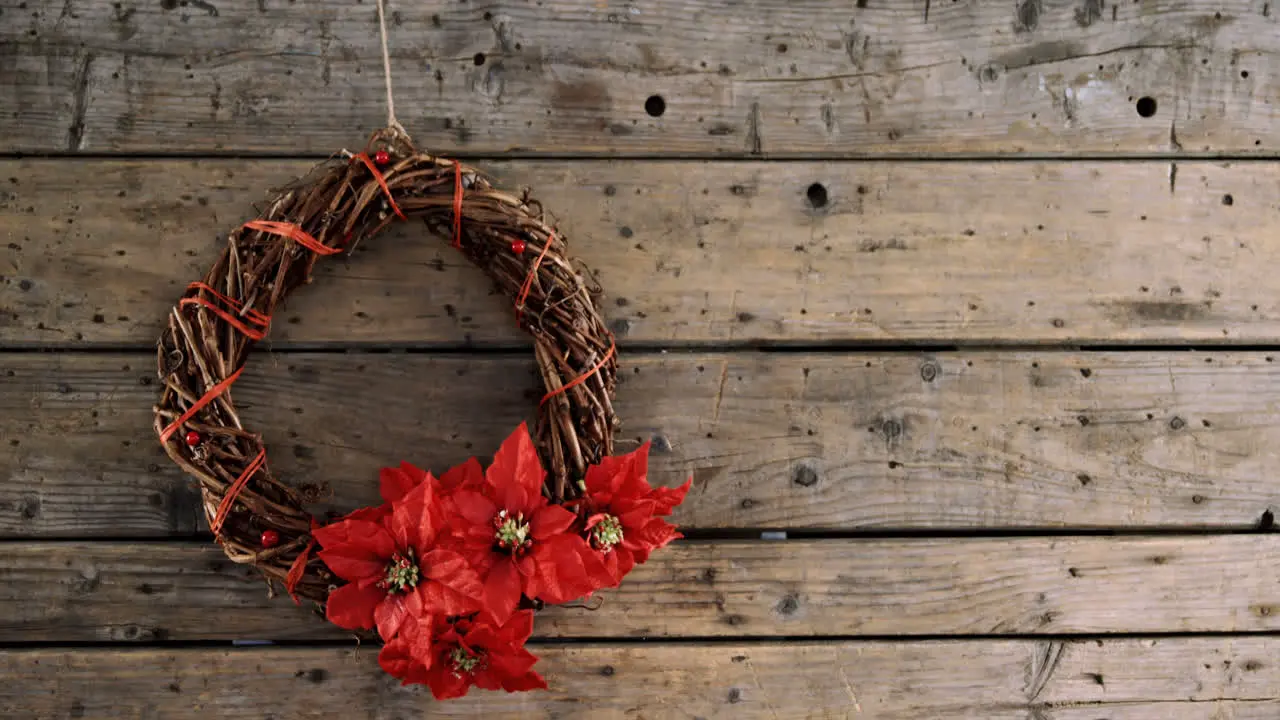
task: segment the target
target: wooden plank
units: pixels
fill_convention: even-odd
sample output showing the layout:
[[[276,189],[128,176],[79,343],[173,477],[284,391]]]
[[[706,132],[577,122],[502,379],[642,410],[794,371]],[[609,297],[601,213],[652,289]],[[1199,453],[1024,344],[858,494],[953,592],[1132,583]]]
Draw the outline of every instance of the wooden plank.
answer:
[[[1271,164],[1155,163],[612,163],[575,161],[488,163],[508,186],[536,185],[582,259],[606,288],[605,311],[623,343],[915,341],[931,343],[1276,342],[1280,339],[1280,305],[1266,258],[1280,255],[1280,236],[1270,208],[1280,189],[1280,166]],[[212,263],[224,233],[252,215],[252,204],[311,167],[308,163],[265,161],[62,161],[0,161],[0,292],[0,344],[33,346],[108,343],[151,347],[168,309],[186,285]],[[361,245],[356,259],[323,263],[314,288],[299,293],[278,316],[271,339],[278,343],[521,343],[508,307],[491,295],[489,283],[444,243],[414,226]],[[815,211],[806,195],[814,182],[824,187],[828,205]]]
[[[1280,535],[1227,535],[1223,536],[1145,538],[1119,537],[747,541],[693,541],[674,544],[634,570],[618,590],[601,592],[602,605],[595,611],[557,607],[539,613],[535,633],[542,638],[986,635],[1049,635],[1094,633],[1253,632],[1280,630]],[[8,543],[0,557],[0,642],[36,642],[343,639],[349,635],[283,598],[269,599],[266,587],[252,570],[232,564],[214,544]]]
[[[617,406],[623,422],[620,450],[643,438],[654,441],[652,481],[672,486],[693,475],[694,488],[674,519],[685,527],[826,529],[987,528],[1249,528],[1269,525],[1280,499],[1274,479],[1280,472],[1280,365],[1265,353],[1089,353],[1005,351],[928,354],[699,353],[635,354],[625,357]],[[233,390],[248,428],[264,434],[272,469],[288,480],[331,483],[334,507],[343,510],[376,502],[376,469],[405,459],[438,470],[475,455],[486,459],[534,405],[531,360],[521,355],[480,357],[413,354],[261,354]],[[188,535],[198,528],[198,500],[154,441],[150,355],[0,354],[0,536],[60,537]]]
[[[390,41],[399,117],[425,146],[469,152],[710,153],[724,155],[833,154],[1154,152],[1273,153],[1280,140],[1276,94],[1280,35],[1271,2],[1228,0],[1210,5],[1164,0],[1129,3],[925,3],[897,0],[863,3],[709,0],[619,5],[572,0],[545,0],[541,6],[512,1],[452,7],[399,2],[392,10]],[[373,7],[336,0],[306,3],[176,3],[118,7],[106,0],[35,0],[7,8],[0,29],[0,92],[13,101],[0,116],[0,151],[257,151],[324,154],[359,142],[385,119],[381,60]]]
[[[421,715],[456,717],[489,713],[504,717],[551,718],[695,717],[718,718],[872,718],[876,720],[907,720],[916,718],[1013,720],[1117,718],[1121,720],[1165,720],[1169,718],[1255,720],[1275,717],[1280,671],[1273,660],[1280,646],[1274,637],[1146,639],[1066,642],[1046,641],[843,642],[786,644],[750,643],[609,646],[591,645],[544,645],[533,648],[551,689],[514,695],[478,691],[461,700],[435,704],[423,687],[402,687],[378,670],[375,649],[288,648],[222,649],[75,649],[3,650],[0,661],[7,682],[0,684],[0,706],[11,718],[84,717],[121,718],[212,716],[223,718],[326,718],[339,705],[353,715],[383,720]]]

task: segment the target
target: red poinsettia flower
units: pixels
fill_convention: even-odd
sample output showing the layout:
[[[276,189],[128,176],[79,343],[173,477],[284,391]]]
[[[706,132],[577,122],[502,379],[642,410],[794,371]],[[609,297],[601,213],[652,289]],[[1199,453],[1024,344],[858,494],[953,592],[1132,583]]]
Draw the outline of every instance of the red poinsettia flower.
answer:
[[[562,506],[550,504],[542,492],[545,474],[525,424],[521,425],[502,445],[481,479],[478,464],[462,466],[450,480],[456,484],[450,499],[456,512],[452,523],[462,553],[482,577],[484,584],[484,610],[495,623],[504,624],[515,610],[522,594],[551,604],[562,603],[582,597],[599,587],[583,561],[592,554],[581,536],[568,531],[577,517]]]
[[[476,572],[457,551],[437,541],[450,539],[434,498],[435,484],[429,481],[420,483],[383,509],[363,509],[333,524],[314,530],[313,535],[323,549],[317,554],[336,575],[349,583],[330,593],[325,614],[330,621],[346,629],[369,629],[376,625],[383,639],[392,640],[407,616],[428,613],[458,615],[479,611],[484,588]]]
[[[406,675],[415,681],[424,676],[435,698],[442,700],[464,696],[472,685],[485,689],[513,692],[547,688],[545,680],[532,669],[538,658],[523,647],[533,630],[533,611],[525,610],[513,614],[507,622],[500,625],[469,618],[461,618],[448,622],[438,622],[431,628],[429,649],[422,655],[422,636],[405,645],[406,649],[414,653],[419,663],[409,668]]]
[[[599,582],[610,586],[618,584],[636,564],[646,562],[651,552],[682,536],[673,525],[664,520],[684,499],[691,486],[691,479],[679,488],[651,487],[647,480],[649,445],[648,441],[635,451],[624,455],[603,458],[600,463],[588,467],[584,482],[584,495],[579,505],[586,519],[581,528],[587,541],[607,573]]]
[[[422,483],[432,478],[431,474],[407,462],[402,462],[398,468],[383,468],[380,472],[380,492],[387,508],[394,502]],[[458,489],[465,488],[480,490],[484,480],[484,472],[476,458],[472,457],[463,463],[450,469],[434,480],[436,486],[435,495],[437,499],[446,500]],[[441,508],[448,507],[446,502]],[[446,516],[448,511],[442,511]]]
[[[403,685],[416,684],[428,684],[427,670],[432,659],[431,644],[434,626],[444,620],[434,615],[410,616],[405,618],[396,637],[385,643],[378,656],[379,664],[385,672],[401,680]]]

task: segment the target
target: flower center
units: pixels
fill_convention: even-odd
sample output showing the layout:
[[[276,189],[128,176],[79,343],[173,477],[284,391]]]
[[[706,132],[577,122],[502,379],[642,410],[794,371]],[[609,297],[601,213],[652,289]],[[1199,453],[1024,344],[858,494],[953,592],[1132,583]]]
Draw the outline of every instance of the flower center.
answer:
[[[608,552],[616,545],[622,542],[624,535],[622,525],[617,517],[610,515],[606,515],[591,529],[590,540],[593,547],[603,552]]]
[[[521,512],[512,517],[506,510],[502,510],[494,517],[495,539],[498,548],[508,551],[515,555],[520,555],[527,551],[532,544],[532,540],[529,536],[529,524],[524,518]]]
[[[452,663],[452,667],[455,675],[459,676],[472,672],[478,667],[481,662],[482,658],[479,653],[473,654],[467,649],[459,645],[452,650],[449,657]]]
[[[420,576],[420,571],[411,548],[402,553],[394,553],[386,567],[386,575],[378,584],[390,593],[402,593],[407,592],[418,584]]]

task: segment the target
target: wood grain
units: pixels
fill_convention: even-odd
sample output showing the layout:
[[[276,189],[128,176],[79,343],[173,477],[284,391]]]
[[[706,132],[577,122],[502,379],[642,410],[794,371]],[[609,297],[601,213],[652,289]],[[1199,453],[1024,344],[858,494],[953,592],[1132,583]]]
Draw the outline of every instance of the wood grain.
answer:
[[[630,574],[619,589],[601,593],[602,605],[595,611],[558,607],[539,613],[534,634],[543,638],[607,638],[1009,635],[1013,636],[1094,633],[1252,632],[1280,630],[1280,535],[1226,535],[1158,538],[1104,537],[751,541],[686,541],[669,547]],[[284,598],[269,599],[265,584],[245,568],[231,564],[214,544],[7,543],[0,557],[0,642],[51,642],[344,639],[350,635]]]
[[[1004,351],[915,354],[702,353],[634,354],[624,357],[617,409],[624,423],[619,448],[653,441],[653,482],[671,485],[693,476],[693,490],[674,518],[685,527],[814,529],[1135,528],[1251,528],[1269,525],[1280,504],[1275,478],[1280,472],[1280,363],[1261,352],[1198,353],[1186,352],[1100,353]],[[272,469],[291,481],[331,484],[333,506],[343,511],[377,502],[376,469],[405,459],[440,470],[473,455],[486,459],[535,404],[531,359],[521,355],[261,353],[233,390],[247,426],[264,434]],[[197,499],[155,443],[148,409],[155,398],[150,357],[139,354],[19,354],[0,354],[0,534],[11,537],[185,536],[199,529]]]
[[[623,344],[820,342],[1033,343],[1259,343],[1280,341],[1280,309],[1268,259],[1280,255],[1273,199],[1280,194],[1280,166],[1270,164],[1156,163],[718,163],[495,162],[487,165],[508,186],[533,185],[568,234],[574,251],[604,286],[607,318]],[[251,205],[311,167],[309,163],[269,161],[31,161],[0,161],[0,346],[153,345],[170,303],[213,262],[224,233],[251,216]],[[494,297],[483,275],[422,228],[400,228],[360,247],[354,259],[323,263],[314,288],[305,289],[276,317],[271,339],[282,346],[299,343],[433,345],[522,343],[508,308]],[[825,188],[827,205],[815,210],[807,194],[815,182]]]
[[[1141,3],[927,2],[888,0],[853,5],[825,0],[686,0],[628,5],[570,0],[547,0],[541,5],[507,0],[455,7],[401,3],[392,8],[390,41],[399,117],[425,145],[454,152],[691,153],[744,156],[814,153],[843,156],[937,153],[1273,153],[1280,141],[1276,100],[1280,39],[1272,3],[1242,0],[1206,4],[1156,0]],[[6,7],[1,32],[0,92],[11,101],[0,116],[0,151],[328,153],[363,141],[385,118],[381,65],[373,6],[334,0],[304,3],[112,3],[105,0],[36,0]],[[1155,100],[1154,110],[1138,113],[1143,96]]]
[[[1274,658],[1280,645],[1272,636],[1061,642],[1013,640],[1009,641],[746,643],[617,646],[544,644],[533,648],[552,688],[544,692],[515,694],[477,692],[458,702],[434,703],[423,687],[404,688],[378,670],[374,649],[303,648],[98,650],[92,649],[3,650],[0,665],[8,682],[0,684],[0,709],[16,720],[47,717],[156,718],[203,716],[252,719],[328,718],[337,705],[356,716],[386,720],[415,716],[468,717],[481,714],[535,718],[705,717],[710,718],[870,718],[877,720],[913,720],[918,718],[1006,720],[1081,719],[1164,720],[1168,718],[1258,720],[1275,717],[1280,672]]]

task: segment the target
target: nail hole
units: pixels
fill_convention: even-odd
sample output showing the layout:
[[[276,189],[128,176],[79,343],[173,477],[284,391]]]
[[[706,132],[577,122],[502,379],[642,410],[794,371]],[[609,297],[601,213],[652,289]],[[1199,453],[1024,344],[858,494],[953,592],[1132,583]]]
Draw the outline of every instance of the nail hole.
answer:
[[[828,194],[825,186],[820,183],[813,183],[806,189],[806,195],[809,203],[813,208],[818,209],[825,207],[828,203]]]
[[[1247,79],[1250,76],[1249,71],[1245,70],[1244,70],[1240,72],[1241,78]]]
[[[1146,118],[1154,116],[1157,110],[1157,103],[1155,99],[1149,96],[1145,96],[1138,99],[1136,106],[1137,111],[1140,116]]]
[[[1234,203],[1234,197],[1230,194],[1225,194],[1222,198],[1222,204],[1226,206],[1232,206]]]
[[[645,109],[648,115],[655,117],[661,117],[665,112],[666,106],[665,101],[660,95],[651,95],[645,102]]]
[[[480,66],[484,64],[486,60],[486,57],[484,53],[476,53],[473,58],[475,66]]]

